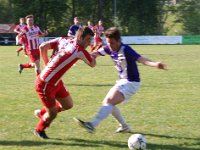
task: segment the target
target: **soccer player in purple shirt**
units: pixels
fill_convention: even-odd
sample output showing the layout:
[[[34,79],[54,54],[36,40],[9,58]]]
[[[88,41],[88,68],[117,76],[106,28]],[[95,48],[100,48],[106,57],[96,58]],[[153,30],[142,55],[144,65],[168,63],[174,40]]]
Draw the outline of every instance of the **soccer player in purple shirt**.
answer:
[[[66,34],[70,37],[74,37],[76,33],[81,26],[79,20],[78,16],[77,18],[76,16],[74,19],[74,24],[70,26],[69,31],[68,29],[68,34]]]
[[[119,78],[116,83],[109,91],[104,99],[101,107],[94,118],[89,123],[81,120],[82,119],[74,118],[78,123],[81,127],[85,128],[89,132],[94,132],[97,125],[110,114],[118,121],[119,127],[116,131],[117,133],[124,132],[131,132],[131,128],[126,122],[119,109],[116,105],[123,102],[127,102],[130,98],[132,96],[138,91],[140,84],[140,78],[138,69],[137,62],[147,66],[154,67],[161,69],[167,70],[167,65],[160,62],[155,62],[138,54],[137,52],[127,45],[121,42],[121,38],[120,31],[115,27],[110,27],[104,34],[106,39],[107,45],[100,49],[99,49],[91,54],[95,57],[100,56],[110,55],[118,72]]]

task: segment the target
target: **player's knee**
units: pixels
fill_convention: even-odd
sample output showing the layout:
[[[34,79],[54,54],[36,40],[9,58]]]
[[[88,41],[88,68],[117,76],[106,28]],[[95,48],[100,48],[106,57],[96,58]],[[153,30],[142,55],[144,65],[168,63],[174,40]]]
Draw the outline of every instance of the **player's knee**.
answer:
[[[51,111],[49,111],[49,118],[52,119],[56,118],[57,114],[57,110],[55,109]]]
[[[51,112],[50,119],[51,120],[52,120],[56,118],[57,114],[57,112],[53,112],[52,114]]]
[[[102,105],[115,105],[115,100],[111,98],[107,98],[103,100]]]
[[[62,108],[65,110],[67,110],[73,108],[73,103],[71,103],[66,105]]]
[[[42,43],[39,47],[40,51],[42,49],[44,49],[45,45],[45,41],[44,43]]]
[[[102,105],[105,105],[110,104],[110,100],[111,99],[107,98],[103,100]]]

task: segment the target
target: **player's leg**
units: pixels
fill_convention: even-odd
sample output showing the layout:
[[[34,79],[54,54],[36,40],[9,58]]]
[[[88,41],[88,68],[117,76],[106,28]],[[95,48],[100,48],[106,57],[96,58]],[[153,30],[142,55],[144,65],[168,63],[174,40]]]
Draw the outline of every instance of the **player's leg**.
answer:
[[[20,51],[24,50],[23,49],[23,47],[21,46],[16,50],[17,56],[19,56]]]
[[[103,120],[108,117],[109,114],[111,114],[114,106],[124,101],[124,97],[122,93],[120,92],[115,88],[111,88],[107,95],[106,96],[103,102],[103,104],[97,113],[94,119],[90,122],[85,122],[79,119],[75,118],[77,122],[78,122],[80,126],[85,128],[88,132],[94,132],[96,126]]]
[[[46,114],[46,110],[44,106],[42,109],[37,109],[34,111],[34,115],[38,118],[40,119],[44,117],[43,116],[47,115]],[[57,113],[61,112],[62,110],[63,112],[61,104],[57,101],[56,102]]]
[[[118,107],[114,106],[112,111],[112,115],[116,120],[119,125],[119,127],[116,131],[116,133],[125,132],[131,132],[131,128],[129,126],[126,122],[126,121],[122,115]]]
[[[21,38],[18,36],[16,36],[16,45],[21,45],[22,43]],[[17,56],[19,56],[20,51],[24,50],[23,49],[23,47],[21,46],[16,50]]]
[[[130,132],[131,130],[129,126],[128,126],[126,122],[119,109],[116,105],[124,101],[125,99],[124,95],[118,88],[121,88],[121,86],[118,87],[118,84],[116,84],[109,92],[106,97],[104,101],[104,103],[108,103],[113,105],[113,108],[111,114],[112,112],[112,116],[116,119],[119,124],[119,128],[115,131],[118,133],[119,132],[125,132],[123,131]]]
[[[25,56],[28,57],[28,54],[26,48],[26,44],[22,44],[23,49],[24,53]]]
[[[132,82],[122,80],[118,81],[114,88],[117,88],[122,94],[123,92],[124,97],[124,101],[127,102],[130,98],[131,97],[138,91],[140,84],[139,82]],[[115,118],[119,125],[119,127],[116,131],[117,133],[122,132],[130,132],[131,130],[131,129],[126,122],[119,109],[116,106],[114,107],[113,108],[112,114],[114,118]]]
[[[71,97],[69,92],[65,87],[63,82],[62,81],[62,80],[58,83],[57,88],[58,86],[56,94],[56,100],[60,103],[61,109],[62,111],[70,109],[73,107],[73,102],[72,97]]]
[[[34,131],[35,134],[41,138],[45,139],[48,138],[45,132],[45,129],[50,125],[52,121],[56,118],[58,110],[57,109],[56,101],[55,97],[56,93],[56,87],[53,85],[48,84],[44,82],[38,77],[36,81],[36,85],[35,88],[38,95],[39,96],[44,108],[46,112],[45,111],[43,115],[40,119],[39,123],[37,125],[35,130]]]
[[[98,40],[98,45],[97,50],[101,48],[104,44],[102,39],[100,37]]]
[[[33,63],[27,63],[25,64],[19,64],[18,66],[18,70],[20,74],[21,74],[24,68],[34,68],[35,66],[35,64]]]
[[[46,139],[48,139],[48,137],[45,132],[45,129],[50,126],[51,122],[56,118],[57,114],[57,110],[56,106],[57,105],[53,106],[50,108],[49,108],[45,106],[44,107],[46,111],[46,112],[40,120],[37,125],[36,129],[34,130],[34,134],[41,138]]]
[[[37,50],[32,50],[30,54],[30,58],[31,62],[35,64],[35,71],[36,75],[39,75],[41,71],[40,66],[40,53],[39,49],[35,49]]]
[[[55,98],[56,96],[56,105],[57,111],[58,113],[65,110],[71,109],[73,106],[73,101],[71,97],[69,92],[68,92],[64,86],[64,82],[63,84],[62,79],[58,84],[54,90],[55,94],[56,92]],[[39,118],[44,117],[42,116],[46,113],[46,109],[44,108],[40,109],[38,109],[34,111],[35,116]]]
[[[96,49],[97,45],[97,40],[98,39],[94,38],[94,42],[93,46],[92,46],[90,51],[92,52]]]
[[[35,66],[35,71],[36,75],[39,75],[41,71],[40,66],[40,60],[38,59],[34,62]]]
[[[111,88],[107,95],[106,96],[103,102],[103,104],[96,115],[96,116],[91,122],[91,124],[95,127],[104,119],[111,113],[112,113],[113,109],[114,106],[124,101],[124,97],[123,94],[116,89],[115,88]]]
[[[60,103],[61,107],[61,111],[64,111],[72,108],[73,106],[73,101],[71,96],[69,94],[69,96],[62,98],[57,98],[57,101]]]

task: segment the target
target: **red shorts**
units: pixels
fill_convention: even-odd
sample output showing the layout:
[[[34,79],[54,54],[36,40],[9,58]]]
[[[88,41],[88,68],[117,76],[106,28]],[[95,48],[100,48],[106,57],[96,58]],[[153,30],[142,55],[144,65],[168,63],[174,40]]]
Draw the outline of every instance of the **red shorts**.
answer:
[[[37,60],[40,60],[40,53],[39,49],[34,49],[36,50],[27,50],[28,55],[32,63],[33,63]]]
[[[38,95],[42,102],[42,104],[48,108],[51,108],[56,105],[56,103],[55,99],[58,98],[62,98],[66,97],[70,95],[69,93],[64,86],[63,81],[62,83],[62,79],[56,86],[52,84],[46,83],[39,78],[39,75],[38,78],[37,77],[35,88]]]
[[[22,37],[18,37],[18,40],[20,44],[26,44],[26,39],[23,35]]]

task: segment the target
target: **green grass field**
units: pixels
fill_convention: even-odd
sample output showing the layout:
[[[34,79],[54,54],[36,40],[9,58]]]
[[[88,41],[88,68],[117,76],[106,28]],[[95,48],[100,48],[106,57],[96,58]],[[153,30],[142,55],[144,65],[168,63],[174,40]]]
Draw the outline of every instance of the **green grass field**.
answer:
[[[34,110],[41,107],[40,101],[37,96],[34,89],[34,84],[35,76],[34,69],[23,70],[21,76],[17,70],[17,65],[20,63],[30,62],[28,58],[24,57],[22,53],[18,58],[15,52],[17,46],[0,46],[0,119],[0,149],[5,150],[74,150],[128,150],[127,141],[131,133],[121,134],[114,133],[118,126],[113,118],[110,116],[100,124],[94,134],[90,134],[81,128],[74,122],[73,117],[79,117],[85,120],[91,120],[101,105],[101,102],[107,92],[112,86],[117,78],[117,74],[109,57],[102,57],[98,59],[97,66],[94,68],[87,67],[83,62],[78,62],[63,78],[64,83],[70,92],[74,100],[74,107],[70,110],[60,113],[51,126],[46,131],[51,140],[40,140],[31,133],[39,120],[32,115]],[[134,48],[144,56],[156,60],[161,60],[169,65],[169,71],[163,71],[138,64],[142,81],[141,87],[138,93],[130,99],[129,103],[119,105],[127,121],[132,127],[135,133],[140,133],[144,134],[148,142],[147,143],[148,150],[200,150],[200,98],[200,64],[200,45],[135,45]]]

